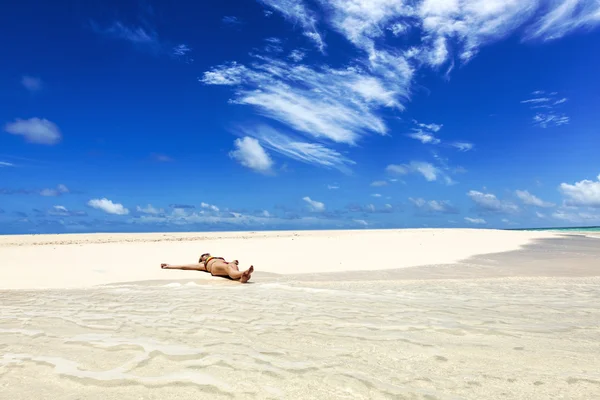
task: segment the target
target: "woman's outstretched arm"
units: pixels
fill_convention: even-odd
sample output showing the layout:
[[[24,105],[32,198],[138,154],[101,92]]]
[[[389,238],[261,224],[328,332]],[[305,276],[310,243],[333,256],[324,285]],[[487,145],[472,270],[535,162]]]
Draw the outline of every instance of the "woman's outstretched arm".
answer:
[[[171,269],[188,270],[207,271],[204,263],[198,263],[182,265],[172,265],[164,263],[160,265],[162,269]]]

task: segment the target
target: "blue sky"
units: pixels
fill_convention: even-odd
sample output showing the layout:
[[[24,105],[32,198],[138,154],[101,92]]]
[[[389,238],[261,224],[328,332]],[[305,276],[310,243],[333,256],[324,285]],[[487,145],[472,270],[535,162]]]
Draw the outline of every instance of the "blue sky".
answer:
[[[0,233],[46,233],[120,231],[220,231],[224,230],[443,227],[511,228],[600,225],[600,79],[600,4],[594,0],[231,0],[174,6],[166,1],[45,2],[24,0],[5,6],[0,21],[0,50],[4,55],[0,70]]]

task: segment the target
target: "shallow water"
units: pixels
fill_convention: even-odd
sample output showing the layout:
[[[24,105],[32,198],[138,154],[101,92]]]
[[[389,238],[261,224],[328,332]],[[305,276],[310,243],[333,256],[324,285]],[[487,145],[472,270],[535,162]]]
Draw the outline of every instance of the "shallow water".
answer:
[[[513,278],[509,279],[364,282],[305,282],[281,281],[248,285],[181,282],[117,285],[84,290],[0,291],[0,399],[217,399],[221,398],[258,399],[499,399],[585,399],[600,398],[600,280],[596,278]]]

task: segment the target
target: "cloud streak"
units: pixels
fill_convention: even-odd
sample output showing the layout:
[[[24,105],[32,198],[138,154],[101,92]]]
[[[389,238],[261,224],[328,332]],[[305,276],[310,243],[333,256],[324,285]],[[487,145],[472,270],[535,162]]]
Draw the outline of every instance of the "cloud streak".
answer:
[[[532,93],[534,97],[521,101],[521,104],[525,104],[529,106],[529,108],[535,112],[533,120],[534,125],[543,128],[554,127],[568,124],[571,120],[567,115],[557,110],[569,100],[563,97],[558,97],[558,93],[554,92],[536,91]]]
[[[391,164],[386,167],[386,172],[393,175],[400,175],[415,174],[420,175],[428,181],[431,182],[440,180],[449,185],[453,184],[455,183],[450,176],[446,174],[443,170],[430,163],[421,161],[412,161],[407,164]]]
[[[253,129],[245,128],[241,128],[242,133],[256,141],[257,145],[268,149],[273,152],[306,164],[314,165],[326,168],[336,169],[345,173],[350,173],[350,166],[355,163],[341,154],[337,151],[322,144],[317,142],[308,142],[282,133],[266,125],[259,125]]]

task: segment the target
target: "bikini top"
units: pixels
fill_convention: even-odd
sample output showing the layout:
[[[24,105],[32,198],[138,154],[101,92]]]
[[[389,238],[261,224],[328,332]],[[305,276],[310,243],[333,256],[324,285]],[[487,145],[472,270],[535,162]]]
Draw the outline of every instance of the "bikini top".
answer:
[[[205,263],[206,266],[210,260],[215,259],[222,259],[224,258],[220,257],[211,256],[207,258],[204,263]]]

